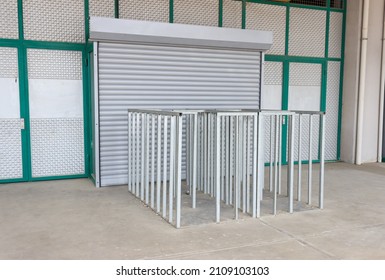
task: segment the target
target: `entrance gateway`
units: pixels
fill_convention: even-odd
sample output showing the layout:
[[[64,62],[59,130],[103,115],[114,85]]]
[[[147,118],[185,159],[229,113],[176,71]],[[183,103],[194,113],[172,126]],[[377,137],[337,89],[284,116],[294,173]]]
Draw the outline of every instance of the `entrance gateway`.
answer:
[[[127,109],[166,109],[171,110],[180,109],[259,109],[262,84],[264,52],[272,46],[272,32],[150,22],[104,18],[95,17],[90,20],[90,40],[94,41],[93,66],[93,149],[94,153],[93,176],[98,187],[128,183],[128,162]]]

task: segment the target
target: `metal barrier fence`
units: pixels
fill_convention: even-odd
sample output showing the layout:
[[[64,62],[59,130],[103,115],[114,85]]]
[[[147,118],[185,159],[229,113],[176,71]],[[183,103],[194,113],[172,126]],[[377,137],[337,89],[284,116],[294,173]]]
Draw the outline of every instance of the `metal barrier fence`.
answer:
[[[272,193],[272,214],[277,215],[278,197],[282,197],[282,185],[285,179],[282,175],[282,165],[287,163],[286,191],[288,212],[294,213],[294,200],[295,176],[297,179],[297,201],[301,201],[302,191],[302,166],[304,161],[308,163],[308,178],[307,182],[308,204],[312,204],[312,191],[314,146],[318,146],[320,166],[319,175],[319,208],[323,208],[324,168],[324,114],[319,112],[259,111],[261,110],[205,111],[191,110],[177,111],[128,110],[128,190],[168,221],[179,228],[181,224],[182,180],[184,180],[191,196],[191,208],[197,208],[197,190],[212,197],[215,204],[215,222],[221,222],[221,207],[225,205],[234,207],[234,219],[239,219],[239,212],[255,217],[261,217],[261,203],[265,194]],[[308,150],[304,149],[304,131],[308,132],[307,145]],[[314,119],[318,115],[319,129],[314,128]],[[265,168],[268,173],[268,184],[264,182]],[[295,161],[298,165],[297,177],[295,173]],[[284,129],[282,124],[287,121],[289,125]],[[314,138],[314,134],[318,136],[318,142]],[[285,145],[283,139],[287,139]],[[182,142],[184,149],[182,154]]]

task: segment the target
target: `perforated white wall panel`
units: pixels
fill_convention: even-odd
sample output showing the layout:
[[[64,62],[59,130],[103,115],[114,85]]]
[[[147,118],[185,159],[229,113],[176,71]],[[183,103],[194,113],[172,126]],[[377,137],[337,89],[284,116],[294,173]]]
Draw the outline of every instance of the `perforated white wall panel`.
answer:
[[[165,22],[169,21],[169,0],[145,0],[147,1],[139,0],[119,0],[119,18],[131,19],[140,20],[150,21]]]
[[[264,86],[261,98],[261,108],[263,109],[282,110],[282,87],[283,65],[281,62],[275,62],[265,61],[264,64]]]
[[[289,96],[288,105],[290,110],[320,111],[321,86],[322,64],[306,63],[290,63]],[[304,115],[302,123],[302,143],[303,147],[302,151],[303,161],[309,158],[309,117]],[[318,159],[319,116],[313,116],[313,131],[312,135],[313,139],[312,146],[312,159]],[[295,160],[298,160],[298,142],[295,140]],[[296,128],[295,136],[298,140],[298,131]],[[296,126],[298,129],[298,117],[296,120]]]
[[[83,123],[83,119],[31,119],[31,140],[32,158],[32,176],[35,177],[84,174],[84,148]]]
[[[246,28],[273,32],[273,44],[271,49],[266,54],[279,54],[283,55],[285,52],[285,41],[286,11],[286,7],[282,6],[271,5],[267,5],[254,3],[247,3],[246,10]]]
[[[115,5],[114,7],[115,1],[113,0],[89,0],[89,15],[91,16],[110,17],[115,17]]]
[[[340,58],[341,56],[342,33],[343,14],[341,13],[335,12],[331,12],[330,14],[329,45],[329,57]]]
[[[5,119],[1,118],[0,121],[0,180],[7,179],[11,179],[20,178],[23,176],[22,165],[21,138],[20,119]]]
[[[84,139],[83,116],[82,71],[82,59],[81,52],[71,51],[28,49],[29,100],[30,104],[31,147],[32,161],[32,177],[59,176],[84,174]]]
[[[0,78],[18,78],[18,65],[17,54],[17,50],[16,48],[12,48],[0,47]]]
[[[298,8],[290,8],[290,25],[289,48],[289,54],[296,56],[324,57],[325,47],[326,14],[326,11],[308,9]]]
[[[242,28],[242,2],[240,1],[227,0],[223,0],[223,14],[222,23],[223,27],[236,28]]]
[[[25,39],[32,40],[57,41],[64,42],[85,42],[84,25],[84,0],[69,0],[65,1],[57,0],[27,0],[23,1],[24,35]]]
[[[177,23],[189,24],[211,26],[218,26],[218,17],[219,5],[217,0],[198,0],[194,1],[184,0],[174,0],[174,22]]]
[[[289,86],[289,92],[288,109],[291,110],[320,111],[321,89],[321,82],[322,66],[321,64],[301,63],[290,63]]]
[[[325,143],[325,160],[337,160],[338,129],[339,107],[339,99],[340,77],[340,62],[329,62],[328,65],[327,93],[326,100],[326,110]]]
[[[162,109],[202,109],[258,108],[259,98],[260,53],[256,52],[167,46],[100,43],[99,48],[99,89],[100,111],[100,126],[101,185],[108,185],[127,183],[127,108]]]
[[[17,58],[17,48],[6,48],[0,47],[0,180],[7,179],[21,178],[23,176],[22,167],[21,133],[20,111],[19,94],[18,69]]]
[[[0,38],[8,38],[17,39],[18,37],[18,17],[17,0],[2,0],[0,3]]]
[[[54,50],[28,49],[28,77],[31,79],[51,79],[74,80],[82,80],[82,67],[81,52]]]

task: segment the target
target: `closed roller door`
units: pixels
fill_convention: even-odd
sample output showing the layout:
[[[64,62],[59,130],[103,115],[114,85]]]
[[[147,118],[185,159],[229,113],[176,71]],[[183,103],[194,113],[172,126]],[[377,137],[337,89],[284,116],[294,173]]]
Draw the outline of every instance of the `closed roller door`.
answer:
[[[100,154],[101,186],[123,184],[127,182],[127,108],[159,109],[259,109],[260,73],[260,67],[261,53],[256,51],[208,49],[204,48],[127,44],[105,43],[99,43],[99,88],[100,122]]]

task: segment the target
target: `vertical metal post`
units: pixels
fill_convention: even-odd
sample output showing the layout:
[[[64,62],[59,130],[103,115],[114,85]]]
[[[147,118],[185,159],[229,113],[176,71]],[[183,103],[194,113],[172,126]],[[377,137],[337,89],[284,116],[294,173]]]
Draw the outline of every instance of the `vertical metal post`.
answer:
[[[233,180],[234,170],[234,165],[235,167],[234,160],[234,137],[236,137],[236,133],[235,135],[234,130],[233,124],[234,120],[232,116],[230,118],[230,129],[229,136],[230,140],[229,141],[229,150],[230,150],[229,154],[230,158],[229,163],[229,203],[232,204],[233,204],[233,185],[235,185],[235,180]]]
[[[298,125],[299,125],[298,132],[298,178],[297,195],[297,199],[300,203],[301,199],[302,191],[301,192],[302,182],[302,115],[301,112],[298,116],[299,120]]]
[[[250,155],[251,147],[250,143],[251,139],[251,123],[250,125],[251,120],[249,116],[246,117],[247,123],[247,142],[246,161],[246,210],[249,214],[250,212]]]
[[[203,116],[204,130],[203,128],[204,140],[203,138],[204,146],[204,155],[203,153],[204,158],[203,162],[204,168],[204,193],[208,194],[207,193],[209,192],[209,188],[208,183],[209,185],[208,166],[208,160],[209,162],[208,153],[209,155],[208,148],[208,140],[209,136],[208,134],[209,130],[208,125],[208,114],[204,114]]]
[[[215,189],[216,193],[216,222],[219,223],[220,221],[220,208],[221,194],[221,190],[220,181],[221,183],[220,176],[221,167],[220,154],[220,137],[221,125],[220,120],[221,122],[221,117],[216,114],[216,127],[215,131],[216,141],[216,164],[215,162],[216,168],[216,179],[215,183],[216,187]]]
[[[282,170],[282,128],[283,120],[284,116],[280,115],[279,116],[278,137],[278,144],[279,142],[278,149],[278,159],[277,163],[278,167],[278,194],[281,194]]]
[[[174,183],[175,178],[176,180],[174,171],[175,169],[175,148],[177,144],[177,141],[175,133],[176,131],[176,117],[172,115],[171,119],[171,123],[170,142],[170,172],[169,193],[169,222],[171,223],[173,220],[173,208],[174,195],[173,193],[174,187],[175,181]]]
[[[214,162],[215,154],[215,140],[216,142],[215,135],[216,115],[212,114],[210,114],[211,129],[210,148],[210,168],[211,166],[210,175],[211,173],[210,179],[211,193],[210,191],[211,197],[214,197],[215,193],[215,181],[216,177],[215,172],[215,166]]]
[[[246,209],[246,179],[245,170],[246,152],[246,148],[245,141],[246,137],[245,132],[245,117],[240,115],[241,125],[240,124],[241,129],[240,134],[241,140],[240,144],[241,148],[241,159],[239,163],[240,165],[241,171],[240,180],[241,178],[242,192],[242,203],[239,204],[242,205],[242,212],[245,213]]]
[[[164,121],[163,148],[163,196],[162,207],[163,213],[162,213],[164,218],[166,217],[167,205],[167,168],[168,170],[167,164],[168,150],[167,152],[168,138],[168,117],[164,115]]]
[[[196,200],[197,180],[197,167],[198,147],[198,115],[194,113],[193,124],[193,138],[194,136],[193,143],[193,164],[192,169],[193,175],[192,173],[193,178],[192,191],[192,208],[196,208]]]
[[[264,147],[265,142],[264,133],[264,128],[265,124],[264,115],[259,113],[258,116],[258,125],[257,146],[257,154],[258,168],[256,172],[257,172],[257,217],[260,217],[260,201],[261,201],[263,197],[264,181],[264,164],[265,160]]]
[[[260,216],[258,216],[257,201],[259,201],[259,187],[257,187],[257,179],[259,166],[257,154],[258,148],[258,144],[257,140],[260,136],[259,132],[258,119],[258,114],[253,115],[253,147],[252,168],[252,217],[255,218]]]
[[[272,115],[269,116],[270,120],[270,155],[269,174],[269,191],[272,192],[273,190],[273,186],[274,182],[273,179],[274,155],[274,116]]]
[[[155,205],[155,193],[154,195],[155,187],[155,116],[153,115],[151,115],[151,208],[154,209]]]
[[[234,174],[235,172],[234,181],[234,189],[235,187],[234,193],[234,197],[233,201],[235,213],[235,219],[237,220],[239,217],[238,209],[239,207],[239,175],[240,177],[239,170],[240,151],[239,148],[239,118],[240,117],[236,116],[235,121],[235,137],[234,142],[235,140],[235,145],[234,150],[235,148],[235,153],[234,170],[235,168]]]
[[[144,194],[145,188],[144,190],[145,172],[145,142],[143,142],[145,139],[145,129],[146,115],[147,114],[143,113],[141,115],[141,140],[142,138],[141,145],[141,173],[140,192],[140,197],[143,202],[144,200]]]
[[[140,143],[140,113],[137,113],[136,116],[136,171],[136,187],[135,194],[138,198],[140,194],[139,192],[140,176],[140,157],[139,153],[140,153],[139,147]]]
[[[221,200],[225,201],[225,171],[226,167],[225,160],[225,152],[226,154],[225,145],[225,121],[226,117],[222,115],[221,120],[221,127],[220,134],[221,138],[220,157],[221,163],[222,161],[221,168],[221,176],[220,174],[221,180]]]
[[[230,144],[229,146],[231,136],[229,132],[229,117],[226,117],[225,120],[225,128],[226,126],[225,135],[225,150],[225,164],[226,168],[225,173],[225,182],[226,188],[225,186],[226,191],[225,202],[227,204],[229,204],[229,195],[230,187],[229,189],[230,184],[230,180],[232,180],[229,175],[230,173],[230,165],[231,167],[230,158]]]
[[[325,124],[326,118],[325,114],[321,114],[320,117],[320,165],[319,186],[319,208],[322,209],[324,208],[324,164],[325,158],[324,160],[325,146]]]
[[[157,134],[157,166],[156,171],[157,169],[157,185],[156,196],[157,194],[156,207],[157,213],[161,212],[160,211],[160,199],[161,179],[161,138],[162,128],[161,119],[161,115],[158,115]]]
[[[148,206],[149,202],[149,158],[149,128],[150,124],[149,120],[150,116],[149,114],[146,114],[145,123],[146,132],[145,145],[145,173],[145,182],[144,180],[145,188],[145,202]]]
[[[311,205],[312,189],[312,150],[313,126],[312,116],[310,113],[309,118],[309,154],[308,173],[308,204]]]
[[[289,163],[288,167],[289,179],[289,195],[288,193],[289,201],[289,213],[293,213],[293,201],[294,195],[293,191],[294,183],[294,145],[295,119],[293,114],[289,118],[289,125],[290,123],[289,132],[289,145],[290,143],[289,150]]]
[[[279,117],[277,114],[275,117],[275,147],[274,152],[275,152],[274,177],[274,186],[273,193],[274,191],[273,202],[273,214],[276,215],[277,209],[277,197],[278,177],[278,168],[279,152],[278,153],[279,145]]]
[[[132,192],[131,177],[132,176],[131,169],[131,156],[132,158],[131,151],[131,141],[132,143],[131,136],[132,138],[131,125],[132,113],[130,112],[128,112],[128,191]]]
[[[176,228],[180,228],[181,220],[181,168],[182,148],[182,122],[180,118],[182,117],[178,116],[177,119],[177,142],[178,140],[177,149],[177,153],[176,166],[177,170],[176,181]]]

